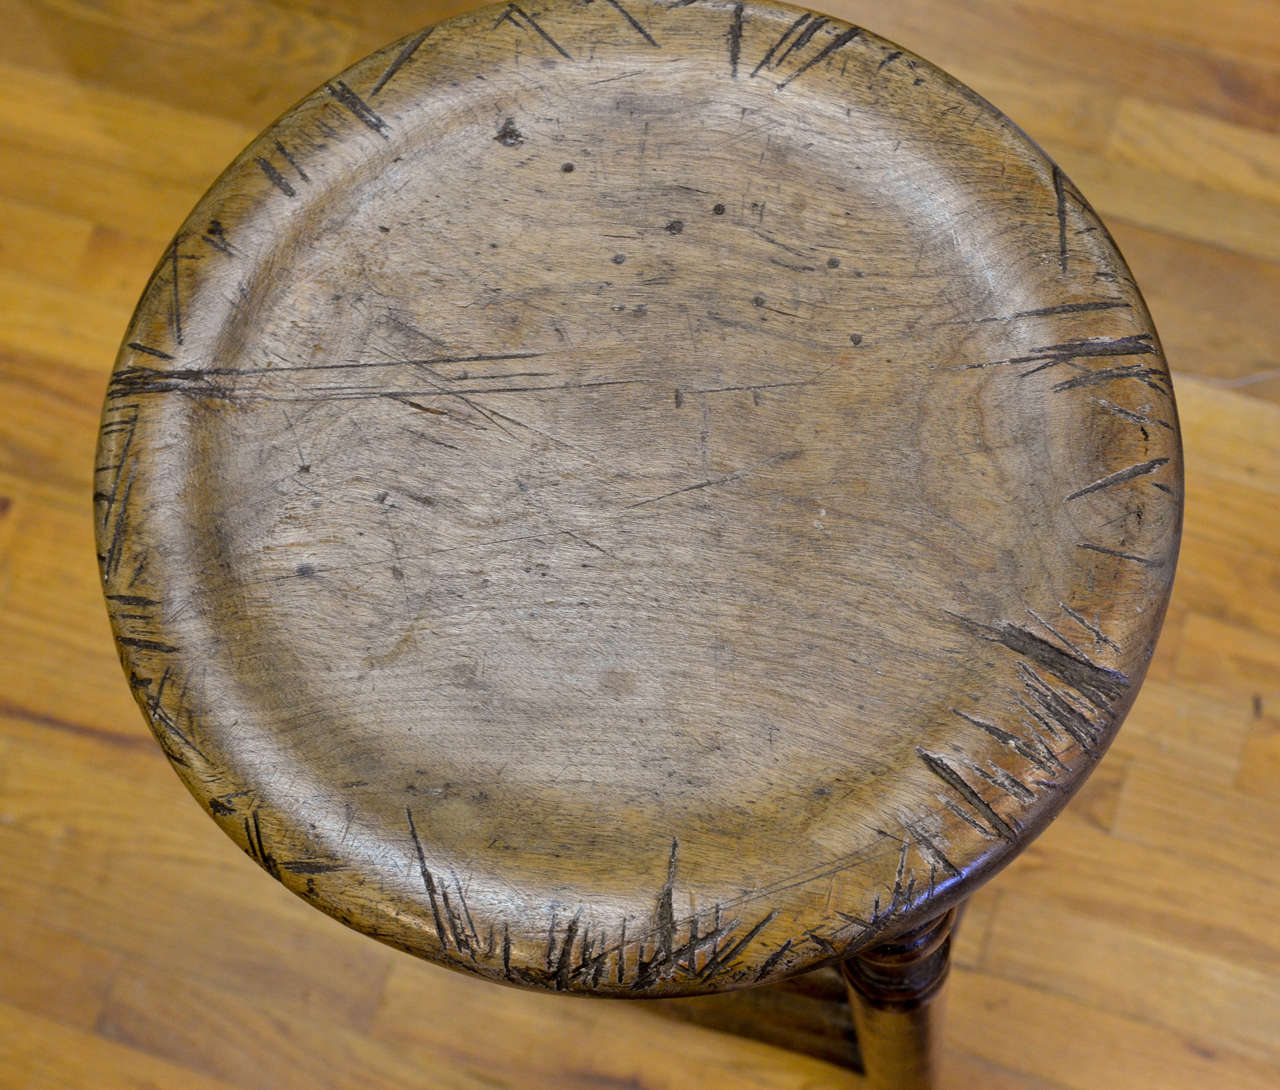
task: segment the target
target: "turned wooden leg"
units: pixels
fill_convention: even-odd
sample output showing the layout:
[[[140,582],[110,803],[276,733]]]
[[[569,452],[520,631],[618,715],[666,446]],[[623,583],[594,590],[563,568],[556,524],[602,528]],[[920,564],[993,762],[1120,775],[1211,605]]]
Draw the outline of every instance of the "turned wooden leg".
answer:
[[[954,909],[920,927],[863,951],[841,964],[847,986],[862,1061],[871,1090],[936,1090],[938,1069],[943,987],[949,970],[950,937],[958,911]]]

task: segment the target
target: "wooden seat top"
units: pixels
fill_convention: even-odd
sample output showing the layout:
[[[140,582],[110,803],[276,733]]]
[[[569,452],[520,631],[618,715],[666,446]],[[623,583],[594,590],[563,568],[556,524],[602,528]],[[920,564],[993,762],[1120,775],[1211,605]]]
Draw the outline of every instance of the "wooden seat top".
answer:
[[[407,38],[333,79],[264,132],[211,188],[162,259],[127,333],[105,404],[96,498],[102,575],[119,645],[137,700],[179,774],[224,830],[286,886],[355,928],[437,961],[520,985],[625,995],[679,994],[743,986],[792,974],[923,919],[963,897],[1045,825],[1100,758],[1134,697],[1153,649],[1174,572],[1182,501],[1179,437],[1169,376],[1145,306],[1111,240],[1078,191],[1003,115],[935,67],[870,33],[815,14],[759,2],[556,1],[491,7]]]

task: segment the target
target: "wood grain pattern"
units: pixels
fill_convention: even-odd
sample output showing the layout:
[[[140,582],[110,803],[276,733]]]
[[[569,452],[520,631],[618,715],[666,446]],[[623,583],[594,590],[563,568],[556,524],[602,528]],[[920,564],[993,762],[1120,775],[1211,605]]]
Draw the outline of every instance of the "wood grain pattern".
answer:
[[[107,396],[97,470],[98,542],[106,595],[130,684],[169,759],[226,832],[275,878],[354,928],[456,968],[530,987],[620,995],[687,994],[769,982],[851,952],[952,905],[1042,829],[1104,752],[1146,669],[1170,589],[1181,514],[1181,461],[1170,380],[1141,297],[1093,212],[1068,178],[989,105],[922,60],[856,26],[765,4],[496,6],[416,33],[332,79],[241,153],[165,250],[127,334]]]
[[[47,92],[0,118],[0,499],[0,831],[1,999],[0,1084],[44,1087],[213,1085],[240,1086],[860,1086],[857,1076],[759,1045],[655,1018],[645,1005],[576,1002],[491,987],[373,945],[299,902],[237,853],[179,791],[121,683],[100,601],[86,505],[98,407],[120,330],[170,232],[233,153],[271,117],[368,50],[467,5],[297,0],[241,5],[5,2],[3,109],[33,80]],[[1179,186],[1157,218],[1144,198],[1165,168],[1125,169],[1100,188],[1094,177],[1121,148],[1106,138],[1118,106],[1131,97],[1233,122],[1244,159],[1260,130],[1274,125],[1280,56],[1254,5],[1120,1],[1090,11],[983,0],[962,7],[933,0],[877,5],[832,0],[829,8],[937,61],[1010,113],[1091,196],[1143,285],[1175,376],[1188,455],[1188,513],[1173,603],[1149,678],[1106,760],[1047,834],[974,900],[957,940],[946,1044],[953,1085],[989,1088],[1273,1086],[1280,1066],[1276,1006],[1275,877],[1247,851],[1280,788],[1273,637],[1280,632],[1277,538],[1267,514],[1276,504],[1280,328],[1273,315],[1276,263],[1248,254],[1265,235],[1264,202],[1246,205],[1237,234],[1219,235],[1204,202],[1234,189],[1218,176]],[[143,159],[162,142],[150,119],[166,116],[192,155],[186,177],[165,177]],[[1264,989],[1248,1021],[1240,1022],[1237,987]],[[1171,821],[1155,817],[1164,798],[1184,800]],[[1231,663],[1214,666],[1214,640],[1224,640]],[[288,33],[255,33],[269,19]]]

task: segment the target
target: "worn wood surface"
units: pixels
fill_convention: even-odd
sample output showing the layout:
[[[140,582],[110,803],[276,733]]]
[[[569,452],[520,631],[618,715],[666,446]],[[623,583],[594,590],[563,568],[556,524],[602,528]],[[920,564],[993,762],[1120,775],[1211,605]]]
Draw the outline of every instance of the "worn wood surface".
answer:
[[[361,10],[334,5],[10,5],[0,61],[9,77],[0,107],[0,261],[4,384],[0,604],[6,618],[0,792],[4,922],[0,1072],[16,1085],[120,1085],[610,1085],[857,1085],[832,1068],[696,1029],[670,1025],[631,1005],[589,1004],[518,993],[442,972],[359,939],[292,899],[224,842],[175,786],[122,689],[99,605],[85,506],[97,410],[117,334],[169,232],[215,173],[272,115],[355,57],[425,21],[421,6]],[[1277,545],[1271,521],[1277,475],[1275,268],[1272,249],[1276,66],[1266,7],[1120,4],[1065,14],[1047,5],[991,3],[966,7],[921,3],[838,10],[933,58],[1003,106],[1047,147],[1101,210],[1145,287],[1176,375],[1189,454],[1189,507],[1180,575],[1164,641],[1124,732],[1076,804],[975,904],[958,943],[947,1039],[959,1086],[1271,1086],[1276,1070],[1275,884],[1265,866],[1276,826]],[[1198,155],[1154,155],[1196,134]]]
[[[201,202],[161,259],[128,331],[106,396],[96,474],[96,533],[108,607],[133,692],[180,776],[226,832],[288,888],[357,929],[448,966],[517,985],[623,996],[696,994],[777,980],[934,917],[1028,843],[1094,768],[1133,699],[1153,650],[1174,573],[1182,504],[1181,454],[1170,380],[1140,294],[1082,195],[1004,116],[925,61],[848,23],[765,4],[597,4],[487,8],[412,35],[332,79],[249,146]]]

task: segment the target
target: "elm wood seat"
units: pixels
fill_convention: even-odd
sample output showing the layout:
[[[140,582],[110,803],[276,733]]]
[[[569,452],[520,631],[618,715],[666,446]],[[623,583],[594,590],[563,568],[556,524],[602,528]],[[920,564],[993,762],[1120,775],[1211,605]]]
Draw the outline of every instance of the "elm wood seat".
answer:
[[[96,500],[105,591],[129,680],[160,744],[219,826],[287,887],[356,929],[444,965],[519,986],[616,996],[687,996],[768,984],[843,958],[865,1007],[863,1044],[912,1030],[945,968],[946,914],[1047,825],[1107,748],[1148,665],[1174,572],[1182,499],[1179,436],[1169,377],[1145,306],[1112,242],[1076,188],[1004,116],[930,64],[869,33],[819,15],[763,3],[553,3],[492,7],[425,30],[353,66],[271,125],[220,177],[164,254],[127,333],[105,403]]]

